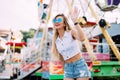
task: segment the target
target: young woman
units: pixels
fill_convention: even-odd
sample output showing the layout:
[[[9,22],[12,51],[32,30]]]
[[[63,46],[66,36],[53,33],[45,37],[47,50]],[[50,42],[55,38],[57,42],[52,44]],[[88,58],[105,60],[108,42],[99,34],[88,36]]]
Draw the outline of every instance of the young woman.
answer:
[[[68,21],[66,17],[62,14],[58,14],[53,20],[54,28],[55,32],[54,30],[53,48],[52,49],[54,54],[59,57],[62,62],[64,62],[64,80],[74,80],[75,77],[76,79],[77,80],[88,80],[89,78],[89,72],[88,67],[83,57],[82,58],[82,54],[79,47],[78,40],[80,41],[84,41],[85,39],[84,34],[79,24],[72,19],[75,24],[74,24],[76,28],[76,30],[72,29],[68,23]]]

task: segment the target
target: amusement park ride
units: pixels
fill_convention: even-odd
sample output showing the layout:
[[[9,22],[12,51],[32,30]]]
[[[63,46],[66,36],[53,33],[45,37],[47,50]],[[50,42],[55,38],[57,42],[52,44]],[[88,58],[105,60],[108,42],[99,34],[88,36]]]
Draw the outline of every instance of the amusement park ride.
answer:
[[[16,74],[16,80],[20,80],[33,73],[37,76],[42,76],[43,78],[52,80],[52,79],[56,80],[59,79],[63,79],[63,73],[64,75],[63,68],[60,61],[54,57],[53,57],[51,52],[50,51],[52,43],[52,31],[50,28],[46,27],[50,19],[52,6],[54,1],[55,0],[50,0],[50,1],[49,5],[42,3],[45,1],[43,0],[39,0],[38,3],[38,10],[39,18],[41,26],[45,26],[41,29],[43,29],[43,31],[41,34],[39,31],[40,28],[37,30],[35,35],[32,39],[28,39],[27,46],[26,43],[21,42],[19,43],[14,42],[10,42],[10,40],[7,42],[6,43],[7,46],[2,56],[0,56],[0,79],[9,79],[15,76]],[[84,50],[83,55],[90,68],[90,72],[92,73],[91,78],[94,77],[103,77],[120,76],[120,62],[119,64],[120,57],[120,53],[118,49],[108,33],[106,29],[106,27],[109,28],[111,27],[109,23],[104,19],[99,19],[91,5],[89,1],[88,3],[88,0],[85,0],[86,4],[90,4],[88,6],[93,16],[96,20],[96,22],[87,21],[87,19],[86,17],[82,17],[78,18],[78,22],[79,21],[82,28],[86,28],[95,26],[99,25],[102,32],[108,44],[114,53],[118,61],[110,61],[110,54],[94,52],[96,51],[92,49],[95,49],[98,44],[98,39],[89,39],[86,37],[85,43],[83,43],[85,46]],[[120,2],[119,0],[95,0],[95,1],[97,5],[101,10],[102,11],[110,11],[116,9]],[[65,0],[69,8],[69,11],[71,11],[75,0],[72,0],[71,3],[67,0]],[[12,37],[11,33],[10,35],[10,39]],[[5,76],[6,73],[10,73],[8,74]],[[45,11],[46,8],[46,13]]]

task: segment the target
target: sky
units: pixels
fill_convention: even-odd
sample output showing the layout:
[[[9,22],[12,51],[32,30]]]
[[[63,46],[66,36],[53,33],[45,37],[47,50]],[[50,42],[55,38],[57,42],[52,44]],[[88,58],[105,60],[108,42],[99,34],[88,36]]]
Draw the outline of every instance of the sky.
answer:
[[[30,28],[37,28],[39,25],[38,16],[37,12],[38,14],[37,4],[37,0],[0,0],[0,28],[11,28],[15,30],[28,30]]]
[[[38,5],[37,7],[38,0],[0,0],[0,28],[7,28],[7,29],[11,28],[15,30],[27,30],[31,28],[33,28],[37,29],[40,25],[38,15]],[[52,17],[56,15],[54,14],[61,13],[67,13],[68,11],[68,7],[66,5],[65,0],[54,0],[54,4],[53,6],[51,15]],[[114,11],[114,14],[113,12],[109,12],[105,13],[102,12],[97,8],[98,9],[96,13],[101,16],[102,14],[106,14],[103,16],[110,22],[115,22],[117,17],[119,21],[116,23],[120,23],[120,6],[119,9]],[[91,18],[92,20],[92,16],[90,14],[89,10],[87,10],[87,4],[85,7],[84,2],[83,2],[82,6],[84,6],[84,10],[86,10],[86,11],[85,15],[89,18],[87,19]],[[75,2],[76,7],[77,6],[80,5],[79,2]],[[83,15],[83,13],[82,8],[80,8],[81,12],[80,16],[81,15]],[[49,3],[49,0],[43,0],[46,2],[44,3]],[[50,21],[48,26],[51,26],[51,22]],[[96,6],[92,7],[96,10]],[[94,5],[95,5],[94,2],[90,2]],[[76,0],[76,1],[80,1],[80,0]],[[83,0],[81,0],[81,1],[85,1]],[[67,0],[70,1],[72,0]],[[90,0],[93,1],[95,0]],[[113,15],[115,16],[110,16]],[[64,5],[66,6],[63,6]]]

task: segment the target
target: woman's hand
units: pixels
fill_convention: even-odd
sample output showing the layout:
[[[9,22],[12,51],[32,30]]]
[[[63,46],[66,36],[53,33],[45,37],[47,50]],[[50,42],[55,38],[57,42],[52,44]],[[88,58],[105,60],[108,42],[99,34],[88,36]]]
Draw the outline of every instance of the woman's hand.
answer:
[[[77,21],[79,14],[80,10],[79,12],[79,9],[75,6],[71,12],[70,11],[70,16],[71,20],[75,23]]]

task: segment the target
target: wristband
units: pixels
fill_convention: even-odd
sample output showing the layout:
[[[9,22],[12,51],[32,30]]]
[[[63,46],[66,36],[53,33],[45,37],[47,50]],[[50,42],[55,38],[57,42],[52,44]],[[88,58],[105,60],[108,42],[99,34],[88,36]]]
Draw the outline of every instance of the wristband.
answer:
[[[80,23],[76,22],[73,24],[76,25]]]

